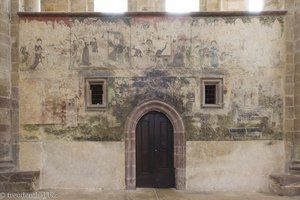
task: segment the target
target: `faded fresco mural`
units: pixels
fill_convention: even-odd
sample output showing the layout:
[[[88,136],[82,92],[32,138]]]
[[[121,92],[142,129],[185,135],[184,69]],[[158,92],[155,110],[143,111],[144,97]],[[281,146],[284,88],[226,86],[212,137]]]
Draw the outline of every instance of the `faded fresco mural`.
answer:
[[[191,19],[187,18],[173,19],[161,17],[161,18],[148,19],[138,18],[132,20],[132,34],[136,37],[132,37],[132,44],[133,48],[132,57],[132,67],[138,68],[157,67],[161,68],[176,67],[184,67],[189,65],[188,60],[190,57],[190,53],[191,41],[189,37],[190,33],[190,27]],[[141,67],[141,61],[143,64]],[[170,20],[172,22],[170,25]]]
[[[37,31],[24,30],[24,32],[20,36],[24,34],[24,38],[26,38],[20,46],[20,71],[43,71],[52,70],[55,68],[61,68],[67,65],[70,55],[70,36],[69,23],[65,18],[60,18],[54,21],[43,21],[38,20],[34,21],[35,23],[30,25]],[[47,34],[41,34],[41,32],[49,33]],[[52,32],[54,29],[59,31]]]
[[[139,104],[154,99],[168,103],[177,110],[185,121],[187,140],[249,140],[282,139],[283,97],[283,73],[284,63],[282,17],[267,17],[138,17],[106,17],[84,18],[71,17],[66,19],[48,18],[36,20],[23,18],[20,23],[20,116],[22,136],[24,140],[59,139],[93,141],[120,141],[124,138],[123,134],[124,124],[129,113]],[[85,110],[85,78],[103,78],[107,80],[107,107],[96,111]],[[221,88],[224,101],[221,108],[202,108],[201,78],[223,78],[223,84]],[[33,27],[38,31],[32,32]]]
[[[78,18],[73,20],[72,19],[71,32],[71,60],[70,67],[71,69],[94,68],[104,68],[129,67],[130,60],[129,56],[130,50],[130,29],[128,23],[126,19],[110,18],[102,18],[98,19],[86,18]],[[89,30],[87,34],[87,30]]]

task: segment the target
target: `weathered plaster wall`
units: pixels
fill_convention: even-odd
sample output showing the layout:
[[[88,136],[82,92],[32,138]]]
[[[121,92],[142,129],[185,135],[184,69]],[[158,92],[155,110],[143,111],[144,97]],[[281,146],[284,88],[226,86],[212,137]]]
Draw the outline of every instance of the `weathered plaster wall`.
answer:
[[[285,155],[284,150],[284,145],[282,141],[245,141],[241,142],[229,141],[213,141],[209,142],[197,141],[187,142],[187,190],[198,191],[256,191],[265,192],[269,191],[269,177],[270,173],[284,172]]]
[[[125,150],[123,142],[73,142],[51,141],[45,142],[22,142],[20,146],[20,170],[41,170],[40,181],[40,188],[63,189],[73,188],[76,189],[103,189],[107,190],[112,189],[125,189],[125,172],[124,168],[125,156],[124,152]]]
[[[88,152],[90,141],[100,141],[93,146],[97,152],[101,150],[102,141],[115,141],[118,145],[123,139],[124,124],[128,115],[137,105],[150,100],[160,100],[173,106],[181,115],[185,122],[187,141],[208,141],[283,140],[283,86],[285,61],[284,30],[284,21],[282,16],[199,17],[180,16],[124,17],[46,17],[22,17],[20,24],[20,116],[22,145],[25,149],[28,143],[46,145],[52,141],[60,141],[62,152],[72,158],[76,155],[72,149],[64,148],[70,142]],[[84,77],[99,77],[106,78],[108,83],[108,105],[106,109],[91,111],[85,110],[84,93]],[[213,78],[223,78],[224,106],[220,109],[205,109],[201,107],[201,78]],[[80,180],[80,176],[72,176],[59,183],[49,177],[52,173],[51,168],[43,165],[41,169],[44,175],[45,186],[82,187],[70,184],[76,177]],[[123,184],[111,186],[108,181],[106,186],[94,181],[89,187],[122,188]],[[261,141],[247,146],[242,150],[247,152],[260,147]],[[89,158],[95,157],[93,153],[85,162],[89,169],[95,167]],[[65,161],[57,158],[55,164],[65,166]],[[270,161],[261,164],[266,168],[273,169]],[[26,153],[21,160],[21,166],[26,166]],[[246,158],[245,162],[253,162],[256,156]],[[223,163],[231,159],[236,163],[240,162],[235,155]],[[58,176],[64,174],[65,168],[56,172]],[[188,169],[187,173],[192,175],[193,163]],[[125,166],[121,164],[119,170],[125,170]],[[201,177],[201,172],[195,172],[197,177]],[[25,168],[36,167],[36,163]],[[105,158],[102,153],[99,162]],[[195,162],[200,162],[199,158],[195,157]],[[282,168],[275,168],[271,173]],[[52,149],[45,148],[46,153]],[[281,148],[275,145],[273,149]],[[78,163],[78,169],[83,166]],[[191,179],[191,182],[201,179]],[[37,151],[33,149],[26,152]],[[111,167],[116,163],[111,162]],[[45,158],[44,153],[40,157]]]

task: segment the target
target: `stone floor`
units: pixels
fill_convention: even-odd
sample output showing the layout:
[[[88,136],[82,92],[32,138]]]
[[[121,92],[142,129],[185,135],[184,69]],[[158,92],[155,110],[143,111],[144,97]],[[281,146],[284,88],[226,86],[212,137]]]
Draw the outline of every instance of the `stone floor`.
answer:
[[[66,190],[52,191],[48,192],[40,191],[36,193],[21,193],[17,194],[11,193],[0,193],[0,199],[10,199],[14,200],[21,199],[27,200],[34,199],[44,199],[51,200],[49,199],[62,200],[290,200],[295,199],[299,200],[300,198],[299,196],[295,197],[286,197],[278,196],[270,194],[258,193],[233,193],[229,192],[225,193],[201,193],[181,191],[177,191],[173,189],[138,189],[134,191],[80,191]]]

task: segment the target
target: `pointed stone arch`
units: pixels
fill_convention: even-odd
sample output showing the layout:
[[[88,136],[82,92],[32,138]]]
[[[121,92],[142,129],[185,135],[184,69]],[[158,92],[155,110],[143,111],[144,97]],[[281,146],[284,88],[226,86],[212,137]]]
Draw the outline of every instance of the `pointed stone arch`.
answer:
[[[131,113],[126,120],[124,133],[125,135],[125,179],[126,189],[136,189],[136,128],[137,124],[141,117],[150,112],[155,111],[160,112],[166,115],[172,123],[174,131],[174,156],[175,178],[175,183],[176,189],[181,190],[185,190],[186,176],[186,147],[185,130],[184,123],[179,113],[171,106],[161,101],[156,100],[152,100],[144,103],[136,107]]]

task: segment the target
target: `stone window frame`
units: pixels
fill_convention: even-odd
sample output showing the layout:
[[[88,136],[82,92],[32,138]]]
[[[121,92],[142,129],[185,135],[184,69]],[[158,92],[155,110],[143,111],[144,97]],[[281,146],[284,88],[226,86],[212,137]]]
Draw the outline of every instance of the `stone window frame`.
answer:
[[[224,102],[223,103],[224,98],[223,97],[224,94],[223,89],[223,78],[201,78],[201,86],[200,90],[201,98],[201,107],[204,108],[223,108]],[[205,86],[207,85],[216,85],[216,103],[214,104],[205,104]]]
[[[85,104],[86,110],[94,110],[103,109],[107,108],[107,98],[108,94],[107,83],[107,79],[103,78],[85,78]],[[95,105],[91,103],[91,96],[90,87],[91,83],[93,84],[98,83],[103,85],[103,102],[104,103]]]

